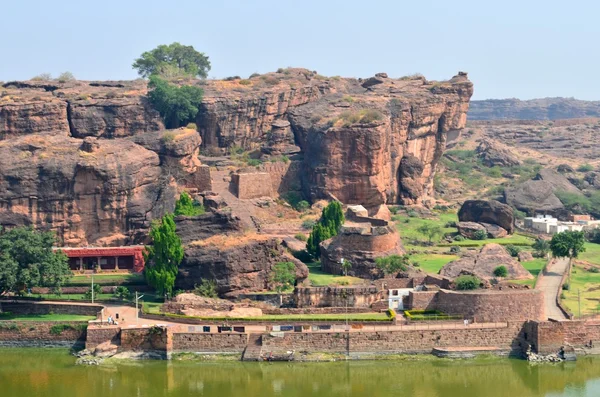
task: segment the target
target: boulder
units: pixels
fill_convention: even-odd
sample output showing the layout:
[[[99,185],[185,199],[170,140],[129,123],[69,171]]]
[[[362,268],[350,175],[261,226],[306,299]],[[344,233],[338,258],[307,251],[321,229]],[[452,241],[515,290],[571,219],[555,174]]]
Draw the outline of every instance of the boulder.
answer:
[[[532,256],[531,252],[527,251],[520,251],[518,254],[518,258],[519,262],[525,262],[534,260],[533,256]]]
[[[484,164],[490,167],[498,166],[503,167],[508,167],[521,165],[521,161],[516,157],[512,151],[499,143],[488,139],[486,139],[481,141],[476,151]]]
[[[478,223],[472,222],[458,222],[457,227],[460,235],[469,239],[474,239],[476,231],[483,231],[487,232],[486,228],[482,225]]]
[[[510,234],[512,234],[514,230],[514,220],[513,209],[508,205],[499,202],[495,200],[467,200],[462,205],[458,213],[459,222],[476,222],[496,225],[504,229]]]
[[[499,266],[506,266],[508,273],[507,279],[513,280],[524,279],[532,279],[533,277],[523,266],[512,257],[508,253],[505,248],[498,244],[487,244],[478,251],[469,251],[463,255],[460,259],[447,264],[440,270],[440,274],[451,278],[455,278],[462,274],[472,274],[483,280],[487,280],[495,278],[493,272]]]
[[[488,237],[493,238],[502,238],[507,236],[509,232],[505,229],[495,224],[483,223],[484,222],[480,223],[485,229],[488,235]]]

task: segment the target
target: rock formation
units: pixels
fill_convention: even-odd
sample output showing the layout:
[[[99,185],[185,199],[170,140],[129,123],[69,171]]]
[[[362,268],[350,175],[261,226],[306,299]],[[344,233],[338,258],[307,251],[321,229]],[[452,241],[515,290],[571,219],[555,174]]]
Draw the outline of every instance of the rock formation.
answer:
[[[532,213],[536,212],[559,213],[564,209],[564,205],[556,195],[557,192],[564,192],[576,194],[582,194],[578,188],[569,182],[566,177],[551,169],[544,169],[539,172],[535,179],[527,181],[517,186],[505,189],[504,198],[506,203],[522,211]]]
[[[219,211],[207,213],[196,217],[176,217],[177,231],[184,245],[185,253],[176,281],[176,288],[192,289],[204,279],[215,280],[219,295],[233,296],[241,292],[260,291],[270,288],[270,278],[274,265],[280,262],[293,262],[296,267],[296,279],[299,284],[308,277],[308,267],[286,252],[281,243],[276,239],[259,236],[247,236],[243,234],[241,221],[226,212]]]
[[[386,203],[420,204],[431,195],[435,168],[444,150],[449,133],[456,137],[464,126],[473,86],[463,72],[446,82],[430,82],[421,77],[394,79],[382,73],[368,80],[327,78],[305,69],[287,69],[244,80],[220,81],[190,81],[186,84],[202,85],[205,95],[196,120],[198,131],[183,129],[165,132],[160,116],[147,102],[145,81],[68,82],[64,83],[39,81],[9,82],[0,87],[0,148],[5,154],[0,172],[0,220],[29,222],[37,226],[56,230],[64,243],[73,245],[106,243],[105,237],[118,236],[118,241],[140,238],[138,231],[148,226],[150,219],[171,209],[175,188],[188,187],[201,191],[211,189],[210,171],[197,160],[200,143],[209,152],[224,152],[234,145],[268,155],[300,154],[290,165],[272,174],[273,192],[290,185],[290,178],[298,178],[293,190],[300,190],[311,200],[336,197],[343,202],[365,204],[370,210]],[[9,161],[6,156],[17,156],[17,161]],[[81,168],[91,176],[83,178]]]
[[[343,274],[341,263],[342,258],[352,264],[347,274],[359,277],[370,278],[381,276],[381,272],[376,266],[375,260],[380,257],[404,254],[399,235],[393,224],[385,220],[361,216],[356,214],[364,214],[364,211],[356,210],[359,206],[349,208],[347,219],[337,236],[321,243],[321,266],[324,271],[335,274]]]
[[[499,244],[487,244],[478,251],[468,251],[458,260],[448,263],[440,270],[439,274],[452,278],[455,278],[463,274],[467,274],[474,275],[484,280],[488,280],[495,277],[493,273],[498,266],[506,266],[508,273],[507,279],[513,280],[524,279],[532,279],[533,277],[522,265],[509,255],[507,251]]]
[[[591,117],[600,117],[600,101],[586,101],[569,98],[543,98],[528,100],[513,99],[493,99],[472,101],[468,116],[470,120],[552,120]]]
[[[484,223],[496,225],[504,229],[510,234],[512,234],[514,230],[514,220],[513,209],[508,205],[499,202],[495,200],[467,200],[462,205],[458,213],[459,222],[469,222]]]
[[[498,166],[503,167],[508,167],[521,165],[521,161],[507,148],[494,141],[488,140],[482,140],[476,150],[479,156],[482,160],[484,164],[490,167]]]

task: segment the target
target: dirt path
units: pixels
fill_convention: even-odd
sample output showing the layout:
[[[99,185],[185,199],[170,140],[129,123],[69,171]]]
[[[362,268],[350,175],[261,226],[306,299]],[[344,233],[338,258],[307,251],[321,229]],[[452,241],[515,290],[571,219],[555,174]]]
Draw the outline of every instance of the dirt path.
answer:
[[[560,285],[563,275],[568,270],[569,258],[559,258],[553,260],[548,264],[546,273],[540,277],[536,285],[536,289],[544,291],[546,307],[546,316],[553,319],[562,320],[567,318],[557,304],[557,299],[560,292]]]

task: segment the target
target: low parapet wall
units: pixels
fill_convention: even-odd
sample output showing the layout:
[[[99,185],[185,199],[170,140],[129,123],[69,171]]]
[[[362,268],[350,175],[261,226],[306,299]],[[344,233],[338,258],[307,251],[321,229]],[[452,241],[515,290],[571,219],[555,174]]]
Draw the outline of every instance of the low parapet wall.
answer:
[[[514,321],[545,320],[545,308],[543,291],[537,290],[480,291],[457,291],[441,290],[439,291],[413,291],[409,293],[408,304],[411,309],[436,310],[452,315],[460,315],[472,319],[477,322]]]
[[[314,307],[370,307],[371,304],[382,299],[385,295],[375,287],[299,287],[294,290],[294,300],[297,308]]]

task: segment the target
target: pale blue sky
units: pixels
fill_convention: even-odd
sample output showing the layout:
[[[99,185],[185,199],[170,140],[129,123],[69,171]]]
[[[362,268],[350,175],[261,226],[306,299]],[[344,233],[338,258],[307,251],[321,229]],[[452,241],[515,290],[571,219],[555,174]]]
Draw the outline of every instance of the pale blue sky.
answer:
[[[177,40],[209,55],[213,66],[209,76],[220,78],[232,75],[247,76],[251,73],[273,71],[280,67],[299,66],[317,70],[320,74],[365,77],[381,71],[397,77],[418,72],[430,79],[447,79],[460,70],[467,71],[475,86],[475,99],[516,97],[523,99],[551,96],[571,96],[581,99],[600,100],[600,1],[504,0],[499,1],[469,0],[360,1],[354,0],[245,0],[191,0],[187,1],[121,0],[84,1],[60,0],[0,0],[0,80],[27,79],[45,71],[56,75],[68,69],[79,79],[131,79],[137,76],[130,63],[144,51]]]

